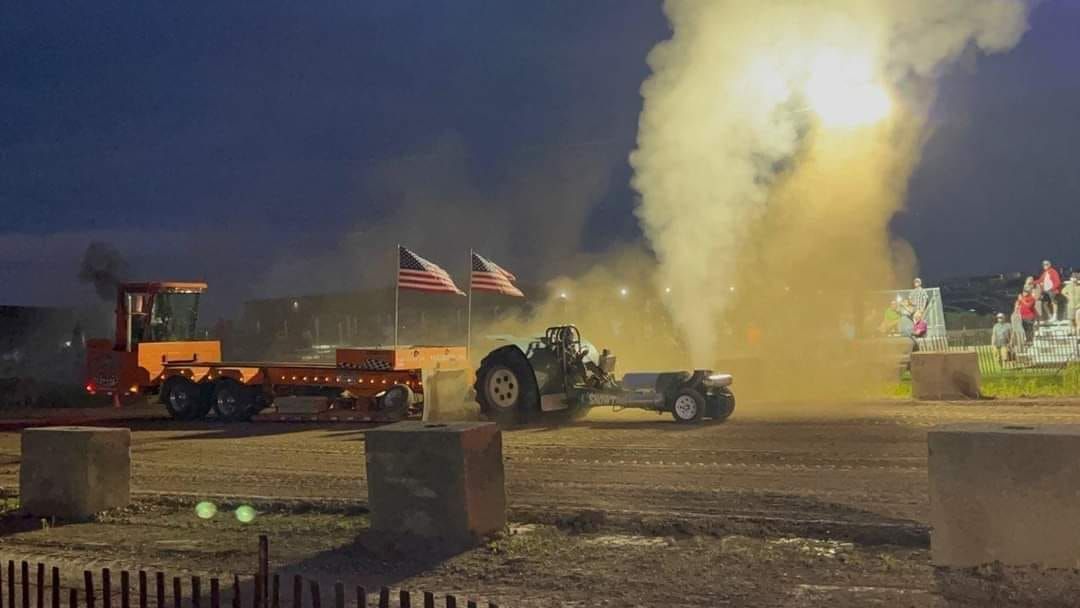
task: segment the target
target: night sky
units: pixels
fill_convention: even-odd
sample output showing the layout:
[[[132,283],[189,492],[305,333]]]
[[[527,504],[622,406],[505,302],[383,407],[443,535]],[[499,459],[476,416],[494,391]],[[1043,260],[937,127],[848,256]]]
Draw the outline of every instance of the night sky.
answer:
[[[276,2],[7,2],[0,15],[0,304],[67,305],[96,297],[75,279],[82,251],[93,240],[112,242],[126,255],[137,278],[207,279],[212,283],[211,314],[236,314],[240,300],[262,294],[355,289],[354,277],[377,280],[355,267],[378,265],[364,246],[371,231],[383,231],[373,243],[406,237],[423,254],[426,240],[443,241],[446,219],[459,201],[478,199],[473,214],[515,213],[515,205],[532,206],[556,183],[550,212],[525,217],[536,230],[556,230],[555,217],[569,217],[555,243],[564,250],[597,252],[639,239],[626,158],[634,143],[647,50],[670,33],[657,2],[642,0]],[[963,58],[943,79],[923,159],[910,184],[908,211],[893,222],[896,233],[912,242],[927,277],[1023,270],[1035,272],[1042,257],[1080,266],[1080,180],[1075,149],[1080,137],[1080,2],[1047,0],[1034,11],[1031,30],[1010,54]],[[545,240],[524,238],[520,229],[489,241],[477,227],[475,246],[530,281],[564,270],[568,257],[539,252]],[[431,205],[447,206],[435,218],[423,213]]]

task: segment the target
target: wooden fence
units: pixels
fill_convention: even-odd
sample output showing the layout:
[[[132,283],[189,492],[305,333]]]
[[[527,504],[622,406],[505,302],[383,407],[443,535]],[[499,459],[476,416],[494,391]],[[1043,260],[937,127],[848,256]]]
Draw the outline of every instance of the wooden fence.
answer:
[[[395,593],[388,587],[370,590],[360,585],[348,590],[342,582],[336,582],[324,597],[320,583],[297,574],[283,584],[281,575],[269,573],[268,543],[264,535],[259,542],[259,573],[249,577],[234,576],[230,579],[209,578],[207,588],[201,576],[167,577],[165,573],[140,570],[133,574],[126,570],[120,571],[118,582],[109,568],[102,568],[99,578],[90,570],[83,571],[82,589],[61,586],[61,568],[38,563],[32,571],[30,562],[7,561],[6,574],[0,567],[0,608],[113,608],[119,594],[119,608],[246,608],[323,608],[325,602],[327,608],[388,608],[437,607],[437,598],[447,608],[479,608],[475,600],[461,600],[453,595],[436,596],[431,592],[412,593],[404,588]],[[486,608],[499,608],[493,603],[488,603]]]

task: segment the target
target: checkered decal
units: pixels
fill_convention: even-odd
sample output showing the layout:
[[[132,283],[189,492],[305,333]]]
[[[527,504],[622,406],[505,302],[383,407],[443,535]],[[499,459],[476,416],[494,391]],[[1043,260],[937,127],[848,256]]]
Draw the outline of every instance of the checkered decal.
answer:
[[[393,371],[393,366],[390,362],[380,359],[367,359],[359,363],[342,363],[341,367],[348,369],[354,369],[368,371]]]

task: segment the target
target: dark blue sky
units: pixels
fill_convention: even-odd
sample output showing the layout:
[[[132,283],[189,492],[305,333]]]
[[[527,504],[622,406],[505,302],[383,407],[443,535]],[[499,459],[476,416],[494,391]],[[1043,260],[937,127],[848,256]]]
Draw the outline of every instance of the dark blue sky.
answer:
[[[386,231],[408,223],[408,238],[439,240],[440,220],[423,229],[425,207],[478,199],[479,214],[511,212],[551,190],[551,212],[525,219],[539,230],[553,230],[564,217],[567,234],[555,240],[558,248],[596,250],[638,238],[626,157],[633,145],[647,50],[669,33],[658,3],[651,0],[454,1],[219,2],[9,2],[0,12],[0,303],[61,304],[93,293],[75,281],[79,257],[89,240],[110,240],[123,251],[140,277],[208,278],[221,310],[232,313],[236,302],[255,293],[355,288],[314,279],[305,264],[362,266],[352,247],[382,220]],[[962,62],[943,79],[933,132],[911,185],[909,211],[894,222],[898,233],[913,242],[926,276],[938,276],[1033,268],[1044,256],[1080,265],[1080,185],[1073,147],[1080,138],[1079,3],[1049,0],[1037,9],[1024,42],[1009,54]],[[518,233],[476,245],[498,260],[538,260],[517,273],[537,280],[557,270],[564,258],[534,254],[546,241]]]

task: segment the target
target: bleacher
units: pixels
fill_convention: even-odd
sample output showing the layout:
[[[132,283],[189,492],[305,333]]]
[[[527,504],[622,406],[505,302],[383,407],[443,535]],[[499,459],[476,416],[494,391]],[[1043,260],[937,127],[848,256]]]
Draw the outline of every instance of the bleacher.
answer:
[[[1016,354],[1018,362],[1031,366],[1038,367],[1054,366],[1058,367],[1076,361],[1080,361],[1080,338],[1074,330],[1072,324],[1066,320],[1045,321],[1036,326],[1032,341]]]

